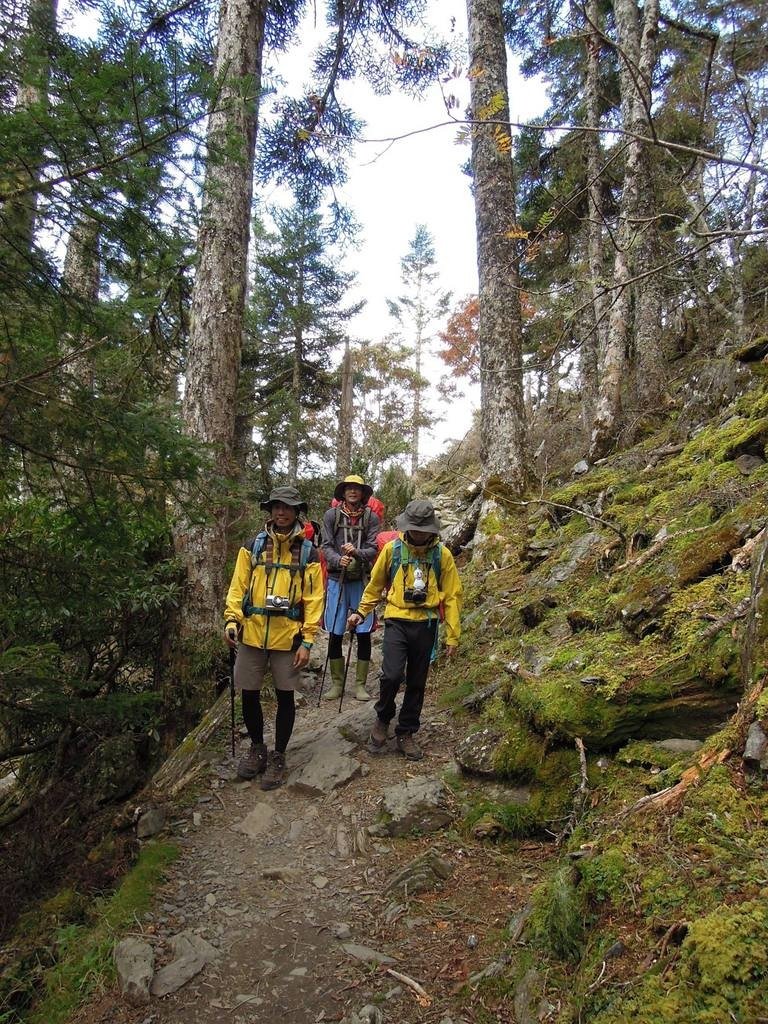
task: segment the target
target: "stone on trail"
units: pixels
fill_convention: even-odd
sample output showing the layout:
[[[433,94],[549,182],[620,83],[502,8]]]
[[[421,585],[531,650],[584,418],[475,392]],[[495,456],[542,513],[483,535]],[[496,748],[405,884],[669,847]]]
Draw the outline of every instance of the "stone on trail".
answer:
[[[234,830],[242,833],[251,838],[257,838],[269,830],[275,818],[275,809],[265,801],[257,804],[254,808],[244,819],[232,826]]]
[[[375,835],[403,836],[414,830],[424,833],[437,831],[449,824],[454,816],[449,806],[450,793],[440,778],[418,777],[384,790],[380,805],[380,821],[368,828],[369,833]]]
[[[208,963],[214,961],[221,956],[221,951],[215,947],[201,936],[188,929],[175,935],[171,939],[171,948],[176,959],[186,956],[200,956]]]
[[[372,1004],[368,1004],[359,1011],[343,1018],[340,1024],[372,1024],[383,1024],[384,1020],[384,1015],[380,1008]]]
[[[439,856],[438,852],[433,848],[418,856],[394,874],[385,884],[382,895],[390,896],[401,895],[407,897],[437,888],[449,877],[453,869],[451,864]]]
[[[150,985],[153,976],[154,954],[152,947],[146,942],[137,938],[125,938],[117,944],[114,951],[114,958],[122,996],[132,1005],[136,1006],[148,1003],[150,996]]]
[[[158,971],[152,982],[150,990],[153,996],[160,997],[171,994],[183,986],[203,969],[207,965],[204,957],[196,954],[179,957]]]
[[[369,947],[355,943],[348,942],[342,944],[342,948],[348,955],[364,962],[384,964],[392,964],[396,962],[394,959]]]
[[[355,744],[339,739],[338,735],[322,733],[313,744],[306,745],[303,752],[310,755],[289,784],[308,795],[326,795],[349,781],[360,773],[361,764],[348,755],[355,749]]]

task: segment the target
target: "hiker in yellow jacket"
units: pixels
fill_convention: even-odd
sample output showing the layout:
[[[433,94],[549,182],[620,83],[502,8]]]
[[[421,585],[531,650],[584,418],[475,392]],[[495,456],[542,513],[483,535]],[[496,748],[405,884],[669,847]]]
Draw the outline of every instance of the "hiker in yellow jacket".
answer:
[[[441,526],[431,502],[417,499],[411,502],[395,523],[402,536],[385,544],[373,568],[370,579],[356,611],[347,618],[347,629],[354,629],[377,604],[383,591],[387,591],[384,619],[383,657],[380,679],[380,695],[375,707],[377,718],[369,739],[369,751],[377,753],[385,749],[388,725],[396,712],[395,697],[404,679],[405,691],[395,731],[398,748],[409,760],[419,760],[423,755],[413,736],[419,729],[429,665],[437,649],[439,619],[444,618],[446,654],[453,657],[459,640],[462,587],[452,554],[439,540]]]
[[[285,753],[295,722],[294,690],[298,684],[300,671],[307,665],[323,611],[324,593],[321,565],[317,549],[308,541],[298,515],[308,507],[294,487],[277,487],[260,506],[271,515],[262,532],[240,548],[227,598],[225,612],[225,641],[231,647],[237,647],[234,675],[235,688],[242,693],[243,718],[251,741],[250,751],[238,764],[238,777],[249,779],[262,774],[261,788],[267,790],[281,785],[285,776]],[[259,693],[269,664],[277,700],[274,750],[268,757],[263,732],[263,714]]]

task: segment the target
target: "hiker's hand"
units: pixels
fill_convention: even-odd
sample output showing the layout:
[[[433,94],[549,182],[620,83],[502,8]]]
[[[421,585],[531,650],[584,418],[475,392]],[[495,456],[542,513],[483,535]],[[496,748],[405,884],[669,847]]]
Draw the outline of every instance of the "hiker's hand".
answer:
[[[302,645],[296,650],[293,662],[293,667],[299,669],[303,669],[309,664],[310,658],[310,651]]]
[[[458,648],[454,645],[455,646],[445,646],[445,653],[447,658],[450,659],[454,658],[456,656]]]
[[[363,620],[362,616],[354,612],[349,615],[347,622],[347,630],[351,631],[355,629]]]
[[[346,555],[354,556],[356,552],[354,545],[350,543],[346,543],[341,546],[341,551]]]
[[[229,625],[225,630],[225,641],[230,648],[235,648],[237,645],[237,628],[233,625]]]
[[[352,556],[348,554],[344,554],[340,559],[340,565],[345,568],[349,566],[354,560]]]

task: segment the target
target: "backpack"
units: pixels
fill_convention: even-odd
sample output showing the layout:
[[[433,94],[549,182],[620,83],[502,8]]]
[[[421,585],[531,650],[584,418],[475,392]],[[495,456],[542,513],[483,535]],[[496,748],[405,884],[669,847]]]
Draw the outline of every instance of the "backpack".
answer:
[[[376,545],[379,553],[389,541],[395,540],[399,538],[399,531],[381,531],[376,538]]]
[[[263,564],[266,570],[273,568],[287,568],[293,577],[298,571],[303,582],[304,572],[314,546],[312,541],[308,539],[303,539],[299,542],[297,537],[291,545],[291,551],[292,559],[290,564],[269,562],[262,562],[262,556],[266,548],[269,537],[267,531],[262,530],[251,543],[246,542],[245,547],[251,549],[251,575],[249,587],[242,599],[242,612],[245,617],[249,617],[254,614],[271,616],[276,615],[284,615],[295,622],[301,619],[302,611],[301,602],[286,609],[278,609],[258,607],[252,604],[252,591],[253,571],[257,565]],[[295,558],[296,550],[300,543],[297,561]]]
[[[365,506],[378,516],[382,527],[384,523],[385,505],[380,499],[372,495],[371,496]],[[342,503],[334,497],[331,501],[331,507],[337,507]]]
[[[321,567],[321,571],[323,579],[323,588],[326,589],[328,572],[327,565],[327,560],[321,546],[321,526],[318,522],[308,519],[302,520],[305,531],[305,537],[310,541],[317,552]]]

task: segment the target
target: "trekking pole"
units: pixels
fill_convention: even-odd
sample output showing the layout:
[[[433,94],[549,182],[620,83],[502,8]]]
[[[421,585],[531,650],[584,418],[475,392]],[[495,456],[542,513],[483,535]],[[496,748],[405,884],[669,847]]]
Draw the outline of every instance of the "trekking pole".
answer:
[[[342,705],[344,697],[346,683],[355,633],[355,627],[349,630],[350,636],[348,649],[346,657],[340,698],[338,711],[341,712]]]
[[[229,679],[230,699],[231,721],[231,741],[232,755],[234,758],[236,753],[235,744],[235,694],[234,671],[236,656],[236,648],[232,647],[229,654],[229,660],[230,674]]]
[[[339,594],[333,622],[333,628],[329,637],[334,633],[338,618],[338,614],[344,593],[344,581],[347,567],[345,564],[342,569],[339,579]],[[327,654],[325,661],[321,678],[321,682],[317,700],[317,706],[319,708],[330,656],[330,642],[329,644]]]

